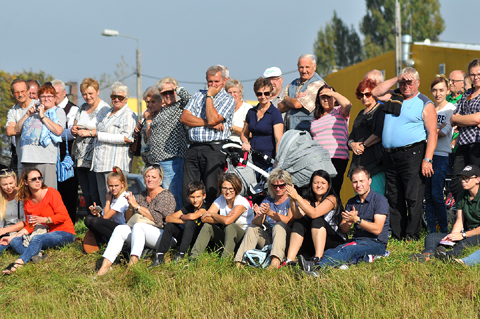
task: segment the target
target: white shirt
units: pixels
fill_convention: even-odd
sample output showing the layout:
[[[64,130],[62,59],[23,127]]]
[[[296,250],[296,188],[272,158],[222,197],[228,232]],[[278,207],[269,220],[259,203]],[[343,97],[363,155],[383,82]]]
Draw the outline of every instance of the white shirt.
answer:
[[[223,216],[227,216],[234,207],[240,205],[245,207],[247,209],[236,219],[235,224],[239,225],[245,231],[249,225],[251,225],[254,216],[252,208],[250,204],[246,198],[240,195],[237,195],[234,201],[233,208],[228,207],[227,203],[225,198],[222,195],[216,199],[213,204],[215,204],[219,209],[219,214]]]
[[[112,209],[116,211],[116,212],[110,219],[120,225],[122,225],[126,224],[125,214],[128,208],[129,208],[129,204],[126,198],[125,199],[126,192],[122,192],[118,197],[119,198],[113,198],[111,203],[110,205],[110,209]],[[103,211],[102,214],[103,216]]]
[[[62,134],[62,139],[65,140],[65,137],[68,137],[68,140],[72,140],[75,138],[71,133],[71,129],[74,123],[75,118],[78,111],[78,106],[72,106],[68,114],[66,114],[67,126],[64,130]],[[64,110],[69,101],[67,97],[65,97],[63,101],[56,105]]]
[[[246,116],[248,111],[248,110],[253,107],[249,104],[245,102],[243,102],[243,103],[239,108],[238,110],[234,112],[233,119],[233,126],[235,126],[243,128],[244,126]],[[229,140],[242,144],[240,137],[240,136],[233,132],[232,133]]]

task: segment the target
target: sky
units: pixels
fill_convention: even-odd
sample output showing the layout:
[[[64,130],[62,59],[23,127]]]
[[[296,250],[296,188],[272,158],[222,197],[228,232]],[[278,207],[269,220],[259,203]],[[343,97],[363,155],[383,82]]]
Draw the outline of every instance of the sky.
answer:
[[[175,77],[191,94],[204,86],[206,69],[211,65],[222,64],[229,68],[231,76],[243,82],[246,99],[254,99],[253,82],[268,67],[277,66],[284,72],[284,86],[298,76],[295,63],[301,54],[312,53],[318,30],[331,20],[334,9],[344,23],[358,29],[359,23],[366,11],[365,2],[360,0],[316,1],[312,0],[296,1],[287,0],[235,1],[204,0],[200,1],[178,1],[148,0],[135,2],[126,0],[78,1],[3,1],[0,13],[0,38],[4,44],[0,54],[0,69],[12,73],[24,70],[43,71],[66,82],[73,81],[81,82],[85,77],[101,78],[102,74],[114,76],[123,57],[129,68],[124,70],[125,75],[131,74],[136,64],[136,40],[120,37],[105,37],[101,35],[103,29],[117,30],[122,34],[138,38],[142,54],[143,90],[165,76]],[[440,0],[442,17],[445,21],[446,29],[440,36],[441,41],[473,43],[479,43],[480,37],[472,35],[480,9],[480,0]],[[129,87],[131,96],[136,97],[135,77],[131,76],[124,81]],[[104,98],[110,93],[107,88],[101,93]]]

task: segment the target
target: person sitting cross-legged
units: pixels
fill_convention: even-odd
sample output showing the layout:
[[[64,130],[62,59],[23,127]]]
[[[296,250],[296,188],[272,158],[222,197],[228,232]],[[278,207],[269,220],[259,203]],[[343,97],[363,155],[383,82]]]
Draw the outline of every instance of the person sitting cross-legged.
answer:
[[[313,262],[308,262],[301,256],[299,256],[299,265],[306,272],[314,276],[318,276],[318,271],[329,266],[333,267],[354,262],[362,259],[367,255],[384,255],[388,241],[389,211],[389,207],[387,199],[370,188],[371,182],[370,174],[366,168],[359,166],[352,170],[351,175],[351,179],[354,191],[357,195],[349,200],[345,206],[345,210],[342,214],[342,217],[345,222],[341,226],[345,232],[354,224],[354,229],[353,238],[345,243],[331,249],[326,250],[321,259]]]
[[[472,246],[480,245],[480,195],[479,191],[480,183],[480,167],[473,165],[467,165],[460,174],[464,191],[460,194],[456,205],[457,209],[457,218],[450,234],[442,233],[431,233],[425,239],[425,248],[421,254],[415,254],[410,256],[411,259],[423,262],[435,257],[445,260],[458,257],[467,247]],[[445,241],[448,246],[454,245],[453,249],[447,252],[446,248],[441,244]]]

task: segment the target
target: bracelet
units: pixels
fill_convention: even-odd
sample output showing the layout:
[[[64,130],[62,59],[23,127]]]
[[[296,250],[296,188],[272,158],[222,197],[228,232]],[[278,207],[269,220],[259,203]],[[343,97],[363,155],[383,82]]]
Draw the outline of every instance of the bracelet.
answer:
[[[42,122],[43,120],[43,119],[46,117],[44,116],[40,118],[41,120]]]

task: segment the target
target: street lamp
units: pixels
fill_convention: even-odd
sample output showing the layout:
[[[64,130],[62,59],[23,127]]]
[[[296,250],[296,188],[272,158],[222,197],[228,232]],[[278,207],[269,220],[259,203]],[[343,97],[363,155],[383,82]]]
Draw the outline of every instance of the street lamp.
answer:
[[[137,92],[138,114],[138,116],[141,116],[142,112],[142,90],[141,67],[141,52],[139,46],[139,41],[137,38],[125,35],[120,34],[119,31],[115,30],[104,29],[102,33],[103,36],[119,36],[136,40],[137,44],[136,57],[136,70]]]

